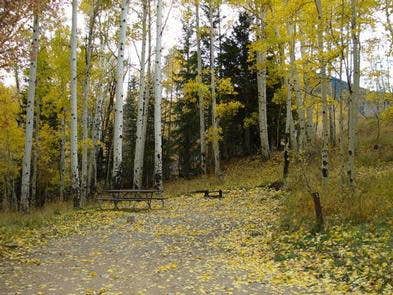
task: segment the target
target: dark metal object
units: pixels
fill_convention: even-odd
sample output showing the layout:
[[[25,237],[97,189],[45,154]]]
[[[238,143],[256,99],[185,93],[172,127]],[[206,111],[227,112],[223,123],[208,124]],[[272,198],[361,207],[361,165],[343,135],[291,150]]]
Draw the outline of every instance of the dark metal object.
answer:
[[[101,202],[105,201],[114,202],[114,208],[118,210],[118,203],[123,201],[134,202],[146,202],[150,210],[151,208],[151,204],[153,200],[160,200],[163,208],[164,206],[164,202],[166,198],[162,195],[162,191],[156,190],[145,190],[123,189],[118,189],[114,190],[104,190],[101,194],[97,199],[101,208]],[[103,195],[106,194],[106,196]]]

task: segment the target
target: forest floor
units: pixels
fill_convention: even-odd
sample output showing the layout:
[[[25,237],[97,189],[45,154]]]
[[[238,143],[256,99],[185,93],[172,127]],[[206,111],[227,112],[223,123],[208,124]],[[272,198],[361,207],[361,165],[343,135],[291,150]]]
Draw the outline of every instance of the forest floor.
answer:
[[[0,288],[2,294],[119,294],[159,294],[170,293],[205,294],[224,293],[247,294],[294,294],[299,288],[292,286],[278,286],[269,282],[274,276],[271,265],[262,265],[254,272],[249,269],[253,261],[241,261],[247,257],[238,256],[237,252],[249,249],[247,243],[241,246],[243,231],[250,231],[258,240],[268,242],[277,224],[276,219],[280,198],[278,194],[260,189],[228,191],[223,199],[205,199],[201,196],[183,196],[170,199],[164,208],[157,207],[150,211],[143,210],[142,205],[135,210],[124,209],[114,213],[111,209],[85,211],[85,218],[99,219],[103,218],[107,221],[94,227],[82,227],[76,233],[60,238],[50,239],[48,243],[37,248],[33,247],[26,256],[14,256],[12,260],[2,260],[0,264]],[[260,254],[271,257],[272,253]],[[267,277],[261,279],[262,272]]]
[[[171,198],[163,209],[157,204],[148,212],[141,203],[136,210],[123,209],[118,211],[107,209],[102,210],[91,208],[86,210],[57,212],[49,225],[40,228],[26,227],[9,241],[1,241],[3,246],[0,259],[0,294],[252,294],[312,294],[372,293],[374,285],[391,280],[389,260],[391,249],[385,247],[391,236],[388,232],[372,233],[375,243],[362,245],[354,237],[353,230],[334,229],[328,234],[315,235],[299,231],[291,234],[284,234],[280,229],[280,208],[286,196],[282,193],[257,187],[226,190],[224,199],[206,199],[197,195],[182,195]],[[375,280],[366,279],[362,270],[366,266],[372,275],[377,267]],[[385,282],[384,288],[386,295],[392,290]],[[369,265],[368,255],[375,265]],[[363,238],[370,239],[370,234],[366,233]],[[364,234],[356,233],[361,238]]]

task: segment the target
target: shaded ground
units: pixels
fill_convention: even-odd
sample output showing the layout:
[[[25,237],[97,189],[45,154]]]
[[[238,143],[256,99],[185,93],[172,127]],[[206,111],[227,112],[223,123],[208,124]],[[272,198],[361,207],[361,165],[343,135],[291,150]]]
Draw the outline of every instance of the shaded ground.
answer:
[[[250,208],[242,197],[242,190],[228,193],[224,200],[206,200],[199,196],[174,198],[168,202],[164,209],[159,209],[159,204],[151,211],[126,212],[122,217],[115,220],[112,225],[103,226],[64,238],[52,240],[48,245],[34,251],[30,256],[28,265],[17,262],[2,261],[0,265],[0,289],[2,294],[114,294],[160,294],[175,293],[198,294],[222,294],[226,293],[241,294],[266,294],[295,293],[294,287],[278,288],[264,280],[250,280],[249,273],[241,267],[234,267],[233,261],[235,254],[224,242],[230,234],[246,226],[244,218],[238,218],[242,215],[248,215]],[[261,218],[258,222],[266,222],[268,226],[274,226],[274,219],[270,218],[277,204],[272,196],[261,190],[250,204],[258,207],[265,205],[269,215],[260,210]]]

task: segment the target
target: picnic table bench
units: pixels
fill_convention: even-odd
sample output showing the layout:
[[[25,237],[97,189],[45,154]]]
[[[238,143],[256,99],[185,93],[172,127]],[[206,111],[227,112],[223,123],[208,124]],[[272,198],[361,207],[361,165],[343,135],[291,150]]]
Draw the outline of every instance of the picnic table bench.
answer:
[[[118,209],[118,203],[126,201],[130,202],[146,202],[150,210],[151,206],[153,200],[161,201],[162,207],[164,206],[164,202],[166,198],[162,195],[162,191],[156,190],[144,189],[146,190],[140,189],[142,190],[136,189],[114,189],[110,190],[105,190],[96,198],[99,202],[100,208],[103,201],[113,202],[115,209]]]
[[[199,190],[191,192],[192,194],[199,193],[203,193],[205,198],[223,198],[223,192],[220,188],[220,190],[213,191],[207,190]]]

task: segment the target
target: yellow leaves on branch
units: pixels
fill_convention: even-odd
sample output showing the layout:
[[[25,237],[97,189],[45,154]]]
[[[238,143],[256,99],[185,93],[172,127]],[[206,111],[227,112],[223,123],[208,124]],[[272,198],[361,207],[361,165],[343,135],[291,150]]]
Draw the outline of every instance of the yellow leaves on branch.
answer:
[[[217,117],[221,119],[231,118],[235,116],[240,109],[244,108],[244,105],[242,104],[238,101],[230,101],[228,102],[218,103],[216,107]]]
[[[223,78],[218,81],[218,89],[217,87],[218,92],[222,95],[236,95],[237,93],[234,89],[234,87],[231,78]]]
[[[222,141],[222,128],[220,127],[217,128],[211,127],[210,126],[206,132],[206,140],[211,143],[220,141],[221,139]]]
[[[209,95],[209,88],[206,84],[200,83],[195,80],[190,80],[184,85],[183,89],[184,97],[188,100],[192,102],[196,102],[198,98],[200,94],[204,99],[208,97]]]
[[[250,116],[246,117],[243,122],[244,127],[247,128],[258,125],[258,113],[256,112],[252,112]]]

